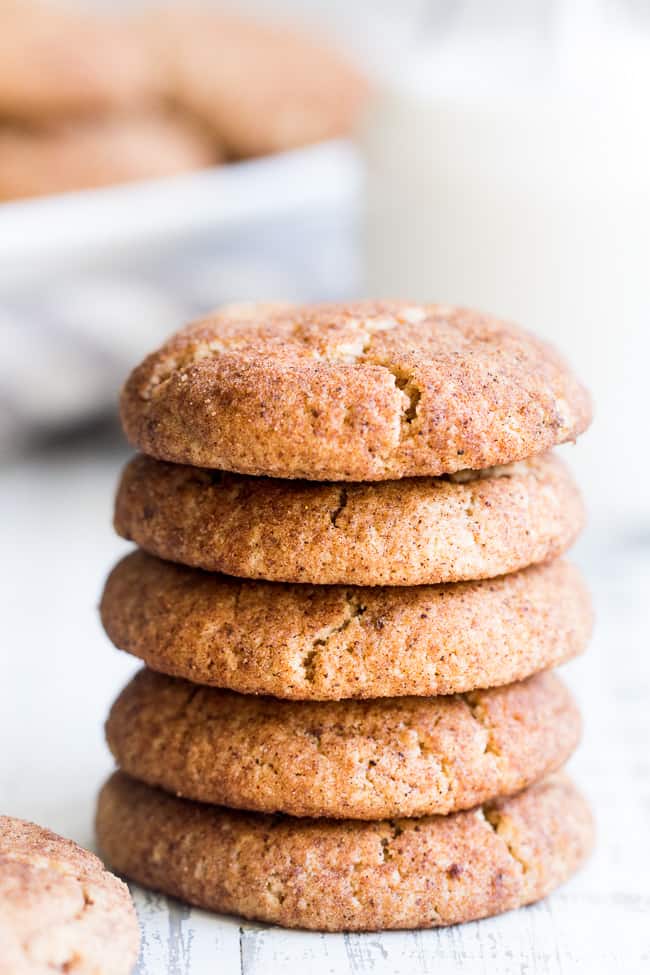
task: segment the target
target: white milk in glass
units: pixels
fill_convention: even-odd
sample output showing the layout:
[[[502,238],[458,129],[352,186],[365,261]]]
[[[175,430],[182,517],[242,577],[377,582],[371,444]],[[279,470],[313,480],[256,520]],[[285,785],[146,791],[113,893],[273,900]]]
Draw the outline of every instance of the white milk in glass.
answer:
[[[567,4],[559,18],[552,5],[534,5],[539,16],[523,24],[484,23],[475,4],[464,5],[472,16],[460,31],[413,54],[400,78],[383,80],[361,137],[368,173],[365,230],[368,294],[468,304],[515,320],[558,345],[593,391],[597,410],[593,430],[563,454],[575,465],[591,504],[617,521],[650,517],[650,185],[650,33],[620,15],[596,18],[593,5]]]

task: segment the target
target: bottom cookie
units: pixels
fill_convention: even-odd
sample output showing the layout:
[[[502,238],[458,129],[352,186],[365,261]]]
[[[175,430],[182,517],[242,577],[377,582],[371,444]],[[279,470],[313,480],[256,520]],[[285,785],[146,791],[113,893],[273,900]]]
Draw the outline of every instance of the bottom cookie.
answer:
[[[593,842],[593,824],[587,804],[566,777],[557,774],[513,797],[453,815],[373,822],[312,820],[238,812],[175,798],[117,772],[100,792],[96,825],[100,845],[114,868],[140,883],[208,909],[285,926],[328,931],[353,931],[436,927],[486,917],[538,900],[567,879],[587,857]]]

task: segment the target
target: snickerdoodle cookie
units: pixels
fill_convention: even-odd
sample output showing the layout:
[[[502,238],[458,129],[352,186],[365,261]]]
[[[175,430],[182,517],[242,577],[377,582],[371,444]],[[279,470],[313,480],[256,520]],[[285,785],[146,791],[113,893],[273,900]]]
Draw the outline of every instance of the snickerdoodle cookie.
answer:
[[[0,975],[36,975],[47,972],[73,972],[82,975],[127,975],[136,963],[140,938],[136,914],[126,885],[106,870],[98,858],[75,843],[33,823],[0,815]]]
[[[158,459],[255,475],[316,480],[365,481],[436,475],[511,463],[575,438],[588,424],[592,413],[588,394],[552,348],[517,327],[477,312],[453,307],[392,302],[362,302],[345,305],[233,305],[180,331],[134,370],[123,389],[121,407],[123,426],[132,445]]]
[[[355,587],[294,585],[235,579],[165,562],[137,549],[118,563],[108,578],[101,602],[102,623],[114,644],[142,659],[153,669],[201,684],[290,699],[332,700],[410,695],[441,695],[506,684],[566,661],[584,650],[591,630],[592,612],[588,592],[577,569],[561,559],[490,580],[434,586],[402,587]]]
[[[30,128],[16,126],[0,128],[0,201],[100,187],[119,183],[168,177],[207,166],[219,160],[219,149],[193,121],[160,112],[143,115],[116,115]]]
[[[436,927],[491,915],[537,900],[566,880],[582,864],[593,844],[593,823],[586,803],[565,776],[553,776],[513,797],[489,803],[470,811],[443,816],[373,822],[318,820],[237,812],[177,798],[117,773],[106,783],[99,797],[97,831],[101,847],[115,867],[140,883],[213,910],[294,927],[334,931]]]
[[[119,534],[161,558],[231,575],[279,581],[355,585],[413,585],[481,579],[500,575],[558,556],[571,544],[583,525],[582,501],[565,465],[550,453],[504,467],[435,478],[417,478],[367,484],[333,484],[249,477],[160,462],[141,455],[134,457],[123,473],[116,500],[115,527]]]
[[[519,791],[564,764],[576,746],[580,731],[580,715],[566,687],[553,673],[542,674],[502,688],[443,697],[387,698],[375,701],[290,702],[201,687],[144,669],[126,686],[113,706],[106,727],[107,741],[120,768],[137,779],[183,797],[235,808],[308,817],[379,819],[449,813]]]
[[[316,41],[283,25],[270,25],[199,6],[179,4],[149,12],[143,20],[143,35],[165,75],[170,101],[211,127],[233,157],[266,155],[350,133],[369,91],[366,82],[348,61],[322,42]]]
[[[162,94],[162,81],[156,60],[128,21],[114,16],[84,9],[81,4],[54,0],[0,0],[0,118],[20,121],[43,122],[59,118],[121,110],[151,102]]]

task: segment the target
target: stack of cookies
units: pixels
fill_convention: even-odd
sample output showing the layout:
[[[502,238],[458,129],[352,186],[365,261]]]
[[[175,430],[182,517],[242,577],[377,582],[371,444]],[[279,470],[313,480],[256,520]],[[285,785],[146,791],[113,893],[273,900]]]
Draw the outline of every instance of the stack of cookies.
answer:
[[[123,472],[114,515],[117,532],[140,546],[113,569],[102,599],[102,619],[112,642],[146,662],[115,703],[106,726],[109,745],[120,768],[100,794],[97,823],[100,844],[114,867],[135,880],[203,907],[294,927],[342,931],[430,927],[488,916],[541,898],[580,865],[592,845],[591,814],[561,768],[579,741],[580,717],[566,687],[549,669],[584,650],[592,621],[588,595],[577,571],[560,557],[583,526],[582,502],[566,466],[549,449],[580,434],[591,418],[588,395],[552,349],[513,326],[462,308],[365,301],[345,306],[244,305],[229,308],[178,333],[134,371],[123,390],[122,417],[127,436],[141,451]]]

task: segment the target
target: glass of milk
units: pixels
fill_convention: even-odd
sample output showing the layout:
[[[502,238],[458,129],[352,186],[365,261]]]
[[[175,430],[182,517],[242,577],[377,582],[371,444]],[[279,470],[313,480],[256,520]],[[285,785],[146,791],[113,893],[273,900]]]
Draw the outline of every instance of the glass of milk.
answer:
[[[596,407],[595,427],[564,455],[576,465],[591,505],[614,520],[650,519],[650,73],[650,13],[644,22],[644,4],[567,1],[560,3],[514,0],[493,4],[476,0],[457,4],[438,30],[429,30],[424,20],[407,52],[389,59],[396,71],[384,74],[361,137],[367,168],[365,243],[368,294],[470,305],[516,321],[558,345],[593,391]]]

